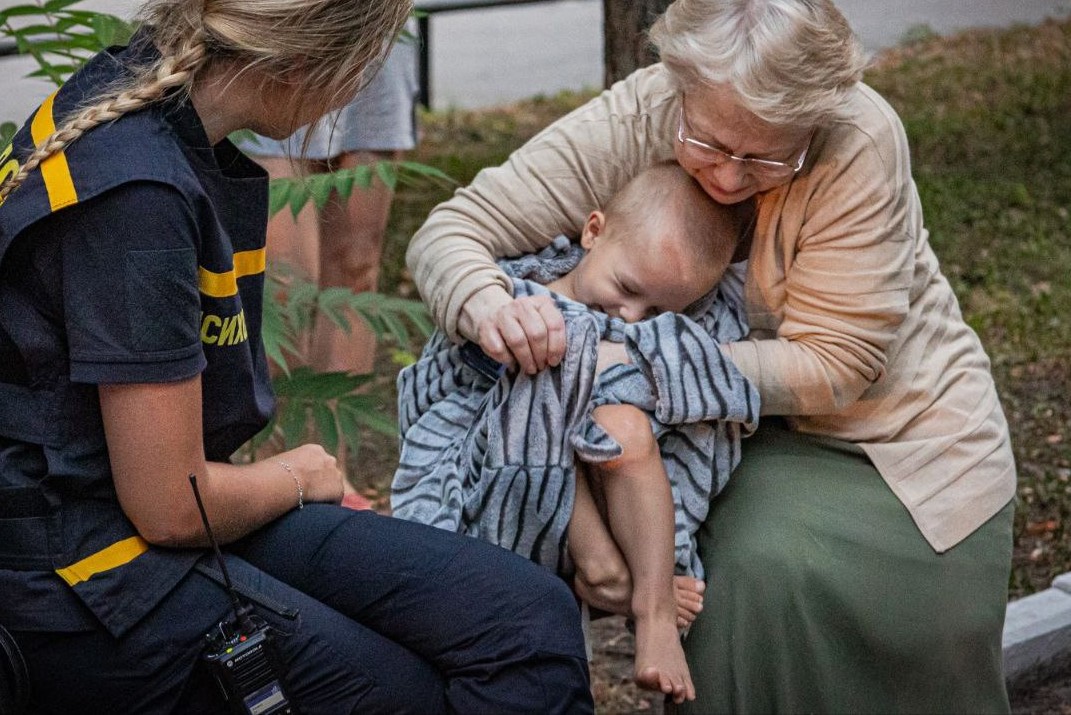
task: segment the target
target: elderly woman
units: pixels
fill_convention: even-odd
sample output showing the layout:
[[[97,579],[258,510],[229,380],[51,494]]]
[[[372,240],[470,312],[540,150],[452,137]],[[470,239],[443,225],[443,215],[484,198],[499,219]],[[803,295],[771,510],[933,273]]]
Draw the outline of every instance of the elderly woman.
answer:
[[[581,218],[647,165],[674,157],[714,199],[750,213],[751,238],[738,266],[751,333],[746,340],[720,346],[761,394],[764,422],[701,531],[700,546],[710,579],[705,610],[685,643],[699,697],[682,711],[1007,712],[1000,644],[1010,560],[1015,471],[1007,427],[983,348],[965,322],[929,244],[903,126],[892,108],[860,79],[866,60],[848,24],[830,0],[677,0],[650,31],[663,62],[638,71],[554,125],[436,209],[411,243],[407,261],[438,323],[456,338],[476,339],[489,355],[530,372],[558,363],[563,350],[562,319],[546,301],[512,298],[493,257],[536,251],[558,233],[579,234]]]

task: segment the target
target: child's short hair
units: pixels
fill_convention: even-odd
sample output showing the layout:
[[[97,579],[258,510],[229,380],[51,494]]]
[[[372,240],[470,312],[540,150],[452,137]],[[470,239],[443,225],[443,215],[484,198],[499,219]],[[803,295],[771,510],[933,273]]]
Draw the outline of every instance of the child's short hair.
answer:
[[[607,220],[627,222],[630,230],[640,230],[672,222],[678,229],[680,239],[699,265],[707,266],[720,277],[730,262],[745,229],[739,209],[719,204],[709,197],[695,180],[677,162],[667,161],[653,165],[634,177],[610,199],[604,210]]]

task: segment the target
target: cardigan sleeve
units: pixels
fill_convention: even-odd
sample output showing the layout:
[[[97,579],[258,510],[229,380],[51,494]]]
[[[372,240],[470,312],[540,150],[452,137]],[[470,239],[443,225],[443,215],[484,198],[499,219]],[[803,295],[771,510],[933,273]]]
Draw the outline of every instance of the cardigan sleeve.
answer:
[[[589,213],[603,205],[618,189],[645,166],[672,157],[672,138],[665,130],[665,118],[671,114],[677,98],[659,64],[638,71],[541,132],[512,154],[503,165],[482,170],[471,184],[434,209],[410,243],[405,259],[416,284],[435,320],[453,340],[459,339],[458,320],[469,299],[492,285],[508,292],[510,283],[493,260],[538,251],[560,234],[578,236]]]

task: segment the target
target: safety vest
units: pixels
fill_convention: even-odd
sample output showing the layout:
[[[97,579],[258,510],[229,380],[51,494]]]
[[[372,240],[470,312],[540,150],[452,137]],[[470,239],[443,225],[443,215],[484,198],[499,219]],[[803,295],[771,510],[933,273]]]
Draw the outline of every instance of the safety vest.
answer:
[[[129,182],[151,181],[173,186],[196,211],[200,335],[205,367],[202,373],[205,449],[209,459],[223,461],[265,425],[274,406],[260,332],[265,260],[264,240],[267,211],[267,180],[262,171],[227,143],[222,149],[186,142],[184,135],[204,134],[192,107],[174,101],[159,104],[97,127],[45,161],[0,206],[0,263],[26,229],[59,212]],[[158,603],[189,570],[201,553],[197,550],[164,549],[148,546],[123,514],[115,497],[106,455],[95,475],[80,475],[77,489],[66,489],[61,476],[52,473],[52,465],[75,445],[103,448],[100,418],[93,385],[74,384],[63,374],[47,387],[0,383],[0,434],[22,458],[0,462],[0,571],[51,572],[56,589],[70,588],[113,635],[120,636]],[[126,63],[153,59],[156,52],[147,42],[110,50],[97,56],[42,104],[0,157],[0,178],[17,172],[21,161],[80,104],[126,73]],[[1,610],[17,616],[20,608],[40,619],[40,606],[5,596]],[[228,167],[220,166],[220,151],[227,155]],[[25,593],[39,592],[40,578]],[[119,207],[128,216],[138,207]]]

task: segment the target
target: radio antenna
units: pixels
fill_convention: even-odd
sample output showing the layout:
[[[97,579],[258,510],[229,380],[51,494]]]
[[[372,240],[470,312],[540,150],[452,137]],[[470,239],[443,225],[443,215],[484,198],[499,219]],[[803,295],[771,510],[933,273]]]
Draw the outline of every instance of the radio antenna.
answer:
[[[217,540],[214,535],[199,491],[195,474],[191,473],[188,476],[208,539],[213,549],[222,574],[226,590],[231,600],[233,609],[238,623],[244,630],[250,628],[248,609],[243,606],[240,600],[231,580]]]

